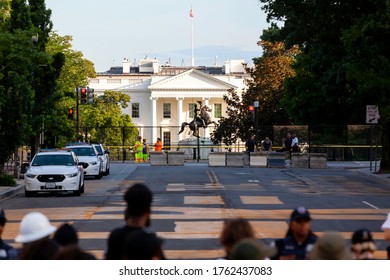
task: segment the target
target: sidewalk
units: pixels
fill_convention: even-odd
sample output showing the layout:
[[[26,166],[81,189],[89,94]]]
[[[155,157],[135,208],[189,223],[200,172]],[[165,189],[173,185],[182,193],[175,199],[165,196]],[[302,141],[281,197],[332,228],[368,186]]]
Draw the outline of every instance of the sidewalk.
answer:
[[[381,183],[386,182],[390,184],[390,174],[375,174],[374,169],[375,171],[375,162],[372,162],[372,167],[371,165],[372,170],[370,171],[370,161],[350,161],[346,162],[342,161],[327,161],[328,168],[343,169],[353,170],[355,172],[369,176]],[[22,192],[24,188],[24,180],[17,180],[17,187],[0,187],[0,199],[2,199],[14,195],[19,192]],[[195,161],[184,164],[187,166],[207,165],[207,161],[202,161],[198,163]],[[379,163],[377,163],[377,170],[379,170]],[[138,166],[151,166],[148,164],[143,165]]]

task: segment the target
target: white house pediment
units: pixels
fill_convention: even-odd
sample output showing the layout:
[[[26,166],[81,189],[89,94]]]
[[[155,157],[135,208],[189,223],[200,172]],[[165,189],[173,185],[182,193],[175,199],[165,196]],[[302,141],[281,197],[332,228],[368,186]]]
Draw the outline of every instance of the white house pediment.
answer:
[[[162,80],[160,79],[153,80],[149,88],[152,91],[176,91],[174,90],[187,91],[193,90],[200,91],[225,91],[232,88],[237,88],[236,86],[220,80],[208,74],[199,71],[194,69],[190,70],[175,76],[166,78]]]

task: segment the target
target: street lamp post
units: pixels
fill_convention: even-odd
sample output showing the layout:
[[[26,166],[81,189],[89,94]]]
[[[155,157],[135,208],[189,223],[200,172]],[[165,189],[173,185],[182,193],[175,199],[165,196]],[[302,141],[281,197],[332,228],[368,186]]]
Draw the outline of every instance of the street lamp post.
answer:
[[[257,99],[255,102],[254,100],[255,115],[255,119],[256,135],[256,147],[258,148],[259,141],[258,137],[259,139],[259,127],[258,120],[259,122],[258,114],[259,102]]]

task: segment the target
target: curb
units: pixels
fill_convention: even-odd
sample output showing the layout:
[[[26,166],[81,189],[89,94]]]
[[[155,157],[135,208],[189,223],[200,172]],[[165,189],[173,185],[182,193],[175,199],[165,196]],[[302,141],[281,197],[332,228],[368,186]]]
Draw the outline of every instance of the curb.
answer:
[[[22,185],[17,185],[17,186],[9,188],[10,189],[6,190],[1,191],[0,189],[0,199],[6,198],[14,195],[20,192],[24,189],[24,186]]]
[[[386,177],[379,176],[375,174],[369,173],[359,169],[350,169],[352,172],[359,173],[359,174],[367,176],[373,179],[379,183],[389,183],[390,185],[390,178],[386,178]],[[386,174],[389,176],[390,177],[390,174]]]

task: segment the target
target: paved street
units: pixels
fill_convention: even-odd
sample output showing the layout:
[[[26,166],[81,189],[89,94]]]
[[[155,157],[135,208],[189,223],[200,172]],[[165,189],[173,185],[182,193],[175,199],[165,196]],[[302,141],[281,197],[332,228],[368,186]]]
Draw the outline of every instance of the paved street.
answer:
[[[153,204],[152,223],[150,230],[155,231],[165,240],[164,247],[168,259],[212,259],[224,256],[218,238],[225,219],[240,217],[248,219],[254,227],[259,238],[269,241],[283,236],[287,229],[289,216],[293,208],[300,205],[308,207],[312,213],[314,231],[320,234],[326,231],[341,231],[348,240],[356,229],[364,227],[372,231],[379,247],[376,257],[385,258],[385,244],[380,227],[390,208],[390,184],[384,180],[377,180],[354,169],[331,168],[323,170],[260,168],[210,168],[205,164],[188,164],[182,167],[153,167],[146,165],[112,163],[110,175],[99,180],[86,180],[86,193],[80,197],[66,196],[49,196],[25,198],[23,192],[0,201],[0,205],[6,209],[10,221],[5,230],[4,238],[11,243],[16,235],[21,218],[29,211],[36,210],[44,212],[54,224],[58,225],[64,222],[72,222],[79,232],[82,247],[101,258],[106,247],[106,239],[110,231],[123,223],[123,211],[125,206],[122,196],[127,187],[136,182],[142,182],[148,185],[156,196]]]

